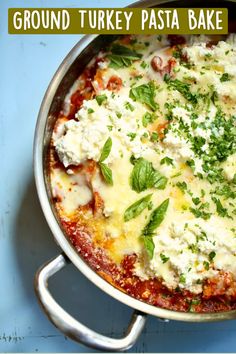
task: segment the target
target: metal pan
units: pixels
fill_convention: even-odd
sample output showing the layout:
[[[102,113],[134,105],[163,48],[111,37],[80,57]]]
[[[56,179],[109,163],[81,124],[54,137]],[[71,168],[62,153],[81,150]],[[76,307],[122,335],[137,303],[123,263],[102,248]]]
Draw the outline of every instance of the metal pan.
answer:
[[[35,275],[35,290],[40,303],[48,317],[54,324],[59,329],[67,336],[90,347],[106,351],[125,351],[135,343],[145,324],[147,314],[168,320],[176,320],[194,322],[209,322],[236,318],[236,310],[227,312],[213,313],[185,313],[158,308],[135,299],[115,288],[91,269],[75,250],[62,230],[53,205],[47,172],[46,159],[46,153],[51,136],[53,127],[65,96],[69,89],[90,60],[99,50],[103,46],[112,40],[114,36],[107,36],[87,35],[82,38],[66,57],[55,74],[45,94],[39,113],[35,132],[34,147],[34,169],[37,191],[43,211],[56,242],[62,249],[62,253],[42,266]],[[117,339],[107,337],[93,331],[82,324],[65,311],[53,298],[48,288],[48,279],[71,262],[90,280],[109,295],[134,309],[130,323],[123,338]],[[130,5],[132,7],[184,7],[186,2],[182,1],[146,0]],[[229,7],[230,30],[235,32],[236,3],[235,1],[211,1],[211,7]],[[207,4],[201,0],[192,0],[191,7],[203,7]]]

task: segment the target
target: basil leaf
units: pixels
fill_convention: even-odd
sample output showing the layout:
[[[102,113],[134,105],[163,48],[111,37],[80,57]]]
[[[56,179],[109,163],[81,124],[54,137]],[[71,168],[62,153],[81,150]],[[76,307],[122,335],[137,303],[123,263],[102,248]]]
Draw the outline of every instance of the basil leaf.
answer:
[[[100,107],[104,101],[107,100],[107,96],[104,94],[100,95],[98,95],[95,97],[97,102]]]
[[[128,67],[133,63],[128,59],[127,59],[117,56],[113,55],[109,55],[107,56],[110,61],[109,66],[110,67],[116,69],[122,68],[124,67]]]
[[[109,155],[112,147],[112,141],[110,137],[106,140],[106,141],[103,147],[100,159],[99,158],[99,162],[103,162]]]
[[[152,164],[146,160],[142,158],[140,158],[135,164],[131,174],[130,180],[131,184],[131,188],[137,192],[141,192],[147,189],[150,185],[149,181],[153,171]]]
[[[154,187],[161,190],[165,189],[168,179],[164,176],[160,174],[161,173],[155,170],[153,173],[152,177],[153,183],[153,187]]]
[[[142,232],[142,235],[145,236],[153,236],[153,234],[156,228],[161,224],[164,219],[169,203],[169,199],[167,199],[162,203],[151,213],[150,218],[147,224],[144,228]]]
[[[103,177],[107,184],[113,185],[112,170],[105,164],[101,162],[99,162],[100,169]]]
[[[133,99],[134,101],[138,101],[147,105],[154,111],[158,108],[158,106],[154,99],[155,97],[155,86],[153,82],[149,82],[148,84],[143,84],[139,86],[131,88],[130,90],[129,97]]]
[[[111,53],[115,55],[119,55],[127,58],[131,60],[136,60],[142,57],[142,55],[141,54],[136,52],[135,50],[131,50],[131,49],[125,46],[123,46],[119,44],[113,44],[111,48]]]
[[[138,60],[142,57],[142,55],[133,50],[132,50],[127,47],[118,44],[114,44],[111,48],[111,53],[107,57],[110,61],[110,62],[109,66],[113,68],[120,68],[127,67],[131,65],[133,61]]]
[[[167,178],[162,175],[157,171],[153,168],[152,163],[142,158],[140,158],[135,162],[134,167],[131,174],[130,179],[131,188],[137,192],[141,192],[149,188],[156,187],[154,188],[160,189],[164,189],[166,185],[167,181]]]
[[[151,198],[152,194],[150,194],[146,196],[137,201],[127,208],[124,214],[124,221],[126,222],[136,217],[141,214],[141,213],[148,205]]]
[[[145,248],[150,259],[154,258],[153,257],[155,246],[154,241],[153,243],[153,238],[150,236],[144,236],[146,237],[142,237],[142,239],[144,243]]]

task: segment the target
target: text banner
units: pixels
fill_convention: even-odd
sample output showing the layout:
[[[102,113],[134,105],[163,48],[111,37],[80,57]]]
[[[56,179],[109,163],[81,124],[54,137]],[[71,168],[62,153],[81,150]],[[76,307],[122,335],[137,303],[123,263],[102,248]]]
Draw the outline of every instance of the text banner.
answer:
[[[145,8],[125,8],[101,9],[87,8],[85,9],[77,8],[9,8],[8,17],[8,30],[10,34],[228,34],[228,10],[225,8],[209,8],[205,9],[193,8],[180,8],[176,9],[170,8],[157,8],[153,9]]]

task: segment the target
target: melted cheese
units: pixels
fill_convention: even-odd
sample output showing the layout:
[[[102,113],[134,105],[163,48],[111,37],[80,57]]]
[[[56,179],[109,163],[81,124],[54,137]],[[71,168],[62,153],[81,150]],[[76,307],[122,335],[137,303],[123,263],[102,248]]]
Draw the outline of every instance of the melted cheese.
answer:
[[[78,174],[71,173],[69,169],[67,174],[59,168],[55,168],[51,176],[52,195],[60,201],[60,204],[65,214],[68,216],[77,210],[79,206],[83,206],[88,204],[92,198],[92,193],[90,188],[86,184],[85,176]]]
[[[100,63],[98,72],[93,83],[97,95],[105,95],[106,99],[100,106],[95,98],[84,102],[73,121],[62,120],[53,137],[53,143],[60,159],[65,167],[82,164],[89,159],[99,162],[104,144],[110,136],[112,143],[112,148],[105,162],[112,171],[113,177],[113,185],[106,184],[100,173],[94,173],[89,185],[82,175],[71,175],[59,169],[53,170],[51,177],[54,196],[61,198],[61,207],[66,215],[75,212],[79,206],[88,204],[94,192],[98,192],[104,202],[103,216],[104,238],[109,240],[107,250],[109,255],[115,262],[120,263],[126,254],[136,253],[139,257],[135,267],[135,273],[143,279],[156,277],[162,280],[167,287],[172,289],[178,286],[200,294],[205,279],[215,276],[220,270],[229,271],[236,275],[236,262],[235,207],[234,200],[221,191],[222,185],[209,181],[212,171],[206,170],[206,159],[211,150],[215,140],[224,136],[224,128],[215,126],[215,120],[219,107],[228,116],[235,114],[236,54],[234,37],[230,37],[228,43],[223,41],[211,49],[207,48],[205,38],[199,37],[195,41],[190,38],[191,45],[185,47],[183,51],[193,65],[189,67],[178,62],[175,67],[174,78],[189,85],[193,94],[207,95],[215,89],[218,95],[218,104],[211,99],[195,106],[185,98],[179,90],[169,88],[160,71],[154,71],[151,64],[152,58],[156,56],[162,57],[163,67],[167,64],[172,52],[167,46],[166,36],[160,42],[153,36],[137,36],[137,43],[134,48],[143,52],[143,59],[134,62],[130,67],[118,69],[110,68],[107,61]],[[123,217],[126,209],[135,202],[151,193],[152,210],[169,197],[170,201],[164,220],[153,235],[154,253],[152,260],[148,255],[141,237],[142,232],[150,217],[151,210],[145,208],[140,215],[126,222]],[[136,159],[141,157],[152,163],[153,167],[169,180],[164,191],[153,188],[138,193],[130,187],[130,178],[133,166],[129,160],[132,154]],[[148,106],[129,97],[130,88],[150,82],[154,80],[156,87],[155,100],[158,106],[153,123],[143,126],[143,117],[145,113],[152,113]],[[232,183],[236,172],[235,152],[218,164],[223,172],[225,188],[236,189]],[[165,120],[165,115],[170,113],[171,109],[172,119],[163,140],[158,142],[151,138]],[[123,86],[118,92],[112,93],[106,89],[109,79],[115,75],[122,79]],[[189,168],[188,161],[193,161],[195,168]],[[198,146],[194,142],[204,139],[203,143]],[[149,46],[145,46],[144,42],[149,42]],[[147,66],[141,66],[144,60]],[[173,108],[168,108],[167,102]],[[197,114],[193,120],[193,113]]]

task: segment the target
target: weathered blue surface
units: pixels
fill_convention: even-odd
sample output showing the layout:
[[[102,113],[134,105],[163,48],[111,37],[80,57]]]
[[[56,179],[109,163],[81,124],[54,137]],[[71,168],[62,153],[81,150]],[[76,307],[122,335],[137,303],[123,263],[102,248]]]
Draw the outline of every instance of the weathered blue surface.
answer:
[[[77,0],[0,0],[0,90],[1,94],[0,113],[0,148],[1,166],[0,207],[1,218],[0,225],[0,352],[81,352],[92,351],[65,338],[48,320],[38,305],[33,290],[33,277],[36,270],[41,264],[60,252],[54,241],[40,209],[34,185],[32,169],[32,146],[35,122],[42,97],[51,78],[63,58],[80,37],[76,36],[11,36],[7,34],[7,7],[20,7],[35,6],[40,7],[67,6],[80,7],[85,6],[116,7],[128,4],[128,0],[99,0],[87,2]],[[131,310],[104,294],[80,274],[73,266],[69,266],[51,281],[50,286],[58,301],[69,311],[93,328],[105,334],[118,336],[126,326]],[[150,316],[146,328],[132,352],[229,352],[236,351],[236,321],[210,324],[162,323]]]

